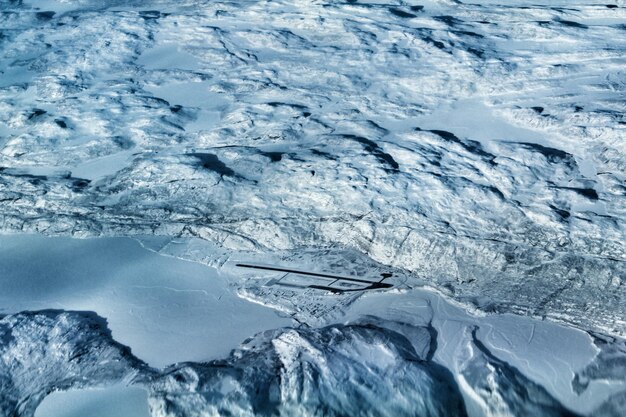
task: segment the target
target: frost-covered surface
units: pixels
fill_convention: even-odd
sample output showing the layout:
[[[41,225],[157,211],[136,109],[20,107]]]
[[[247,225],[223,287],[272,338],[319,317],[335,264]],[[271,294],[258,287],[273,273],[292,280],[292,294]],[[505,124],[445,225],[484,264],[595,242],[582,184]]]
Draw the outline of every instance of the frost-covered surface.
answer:
[[[91,272],[91,288],[72,294],[81,281],[75,270],[50,277],[27,268],[6,282],[13,295],[4,295],[2,332],[20,337],[0,337],[4,367],[1,412],[28,416],[49,390],[115,383],[142,368],[138,382],[149,391],[153,415],[194,415],[220,407],[237,413],[304,414],[321,407],[329,414],[355,409],[345,398],[361,398],[363,409],[384,413],[379,396],[397,395],[392,415],[414,414],[417,407],[440,414],[442,397],[428,397],[444,380],[452,409],[463,396],[458,415],[623,415],[626,402],[624,376],[626,321],[626,119],[626,4],[622,1],[404,1],[13,0],[0,2],[0,232],[74,236],[136,236],[153,252],[219,267],[231,286],[218,287],[231,301],[236,295],[291,315],[300,327],[261,334],[219,364],[183,363],[164,373],[150,370],[132,356],[76,381],[71,357],[56,356],[56,348],[92,335],[92,320],[105,349],[122,349],[93,314],[16,312],[44,308],[84,309],[108,316],[115,340],[119,323],[153,332],[192,327],[188,306],[201,318],[222,297],[186,278],[173,287],[169,276],[154,285],[131,268],[118,273],[119,282]],[[311,276],[241,270],[240,261],[375,280],[388,273],[392,290],[362,298],[358,292],[331,293],[319,290]],[[25,351],[14,340],[31,340],[47,370],[41,374],[12,367]],[[585,331],[540,322],[503,313],[554,319]],[[10,255],[28,267],[34,253],[27,247]],[[369,355],[388,359],[389,369],[362,361]],[[258,315],[249,332],[274,326]],[[454,378],[433,379],[433,369],[446,368]],[[66,334],[48,333],[74,319]],[[256,393],[255,380],[276,390]],[[426,285],[441,292],[428,295],[417,288]],[[287,351],[278,347],[285,339],[294,340]],[[421,343],[425,331],[429,336],[428,354]],[[380,317],[364,326],[363,314]],[[336,332],[348,347],[334,346]],[[417,392],[424,402],[406,404]],[[189,343],[194,332],[186,332],[180,343]],[[441,294],[463,304],[452,307]],[[388,388],[394,380],[407,390]],[[156,309],[165,292],[169,302]],[[68,264],[81,267],[80,256]]]
[[[473,332],[465,347],[460,385],[449,370],[434,360],[437,349],[437,333],[430,325],[418,326],[371,317],[357,322],[314,329],[283,329],[261,333],[249,339],[224,360],[205,363],[181,363],[161,371],[148,368],[125,348],[113,341],[103,319],[91,313],[52,311],[43,311],[7,316],[0,321],[5,340],[2,347],[3,373],[12,377],[3,379],[1,411],[3,416],[31,416],[44,395],[59,389],[75,389],[67,395],[88,410],[90,397],[102,401],[92,390],[80,392],[76,388],[118,384],[122,382],[146,389],[151,416],[245,415],[270,416],[288,415],[303,416],[343,416],[348,415],[381,416],[464,416],[468,415],[523,416],[531,412],[538,415],[575,416],[542,388],[525,377],[515,368],[495,357]],[[133,410],[142,410],[141,394],[134,393],[127,400],[123,388],[106,388],[111,393],[121,394],[120,401],[133,404]],[[51,401],[43,404],[36,416],[49,409],[53,415],[63,415],[62,410]],[[123,404],[109,396],[109,403],[101,402],[102,414]],[[482,414],[476,414],[466,403],[468,396],[485,407]],[[28,381],[37,381],[37,386],[29,386]],[[38,372],[38,378],[32,378],[31,372]]]
[[[78,240],[29,236],[6,236],[0,239],[0,259],[3,293],[0,299],[5,311],[49,305],[90,308],[106,316],[106,320],[93,313],[51,310],[10,314],[0,321],[0,378],[3,384],[0,408],[7,415],[30,416],[39,402],[50,392],[64,389],[42,404],[38,415],[73,416],[81,413],[62,414],[82,404],[85,410],[101,408],[103,415],[113,415],[124,406],[142,410],[144,400],[150,404],[151,416],[191,416],[214,412],[255,415],[315,415],[316,410],[325,409],[325,415],[358,415],[358,410],[371,410],[371,415],[414,415],[429,410],[435,415],[503,416],[508,415],[622,415],[626,382],[623,377],[626,352],[621,339],[586,332],[554,323],[508,314],[478,315],[430,290],[409,288],[407,277],[393,277],[394,289],[359,293],[334,294],[313,289],[294,288],[291,294],[272,284],[272,278],[237,276],[234,268],[224,267],[225,278],[238,284],[227,290],[212,269],[147,252],[126,238]],[[232,297],[242,281],[250,299],[269,304],[293,316],[298,327],[272,329],[286,320],[265,318],[263,308]],[[201,289],[190,288],[189,272],[202,287],[207,279],[217,281]],[[147,390],[148,400],[141,392],[119,388],[120,381]],[[154,286],[136,286],[144,273],[151,274]],[[156,366],[180,360],[186,361],[157,371],[144,363]],[[168,247],[193,248],[194,242],[178,241]],[[144,238],[154,251],[162,239]],[[365,266],[359,258],[351,258],[356,270]],[[223,349],[245,342],[229,355]],[[165,297],[162,291],[168,285],[177,285]],[[210,363],[193,361],[196,357],[213,359]],[[269,329],[245,341],[258,329]],[[19,249],[26,264],[20,261],[15,249]],[[341,259],[350,260],[349,254],[343,253]]]
[[[55,390],[105,385],[130,380],[140,371],[149,372],[144,364],[132,356],[128,348],[114,341],[104,319],[91,312],[66,312],[59,310],[47,310],[36,312],[27,312],[6,316],[0,319],[0,411],[1,417],[32,416],[38,404],[46,395]]]
[[[185,364],[166,371],[163,377],[151,386],[151,408],[158,415],[170,416],[191,415],[247,415],[334,416],[351,415],[396,416],[430,415],[434,416],[465,415],[462,397],[449,371],[419,356],[409,341],[398,333],[374,326],[329,326],[319,330],[286,330],[260,335],[248,341],[226,361],[203,365]],[[427,329],[416,329],[423,332],[421,340],[428,352],[429,336]]]
[[[450,286],[458,297],[486,296],[505,309],[552,317],[624,335],[624,241],[626,146],[624,120],[626,7],[618,2],[414,2],[168,1],[41,1],[2,2],[2,82],[0,86],[0,228],[75,235],[134,234],[196,235],[227,248],[266,251],[340,246],[358,250],[379,262],[417,272],[439,287]]]
[[[557,416],[574,415],[553,399],[544,388],[521,375],[514,369],[491,354],[481,342],[477,340],[473,333],[473,343],[467,347],[466,356],[462,365],[461,378],[468,390],[477,397],[477,402],[485,415],[530,415]]]

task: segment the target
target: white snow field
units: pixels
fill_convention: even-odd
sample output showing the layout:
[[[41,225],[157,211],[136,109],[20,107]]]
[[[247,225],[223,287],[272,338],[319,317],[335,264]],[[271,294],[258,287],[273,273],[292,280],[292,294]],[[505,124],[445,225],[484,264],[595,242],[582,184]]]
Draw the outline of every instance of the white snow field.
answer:
[[[231,0],[0,0],[0,417],[117,413],[99,405],[116,401],[131,414],[174,417],[208,415],[281,416],[622,416],[626,413],[626,3],[622,0]]]

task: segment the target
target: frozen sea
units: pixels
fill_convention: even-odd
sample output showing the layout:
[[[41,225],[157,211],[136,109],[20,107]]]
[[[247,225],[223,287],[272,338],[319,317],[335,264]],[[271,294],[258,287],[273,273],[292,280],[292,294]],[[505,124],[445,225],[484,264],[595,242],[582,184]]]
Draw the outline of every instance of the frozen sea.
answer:
[[[291,325],[291,319],[281,316],[274,310],[239,298],[228,285],[229,277],[208,266],[159,255],[142,247],[136,240],[125,238],[74,239],[70,238],[15,235],[0,237],[0,302],[2,315],[28,310],[58,309],[94,311],[106,319],[116,340],[130,347],[133,353],[154,367],[161,367],[183,361],[202,361],[221,358],[250,336],[264,330]]]

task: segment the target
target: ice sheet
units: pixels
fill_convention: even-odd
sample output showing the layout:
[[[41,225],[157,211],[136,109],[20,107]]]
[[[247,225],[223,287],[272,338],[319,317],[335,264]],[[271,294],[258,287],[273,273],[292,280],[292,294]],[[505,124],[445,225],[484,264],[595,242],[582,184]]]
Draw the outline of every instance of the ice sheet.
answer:
[[[34,417],[75,417],[79,416],[86,417],[150,417],[147,400],[147,393],[144,389],[137,387],[130,387],[122,385],[118,385],[110,387],[97,389],[72,390],[63,392],[55,392],[47,396],[37,409]]]

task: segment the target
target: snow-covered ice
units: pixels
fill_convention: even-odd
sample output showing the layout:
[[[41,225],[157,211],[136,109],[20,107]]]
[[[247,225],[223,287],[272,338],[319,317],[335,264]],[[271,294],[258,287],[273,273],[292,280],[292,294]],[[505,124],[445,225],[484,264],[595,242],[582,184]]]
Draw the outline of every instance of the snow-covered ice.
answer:
[[[196,236],[230,250],[252,250],[261,253],[338,246],[359,251],[378,262],[429,277],[439,287],[453,288],[458,300],[486,296],[510,311],[548,317],[615,334],[624,334],[625,212],[624,25],[626,9],[618,2],[393,2],[332,1],[328,2],[86,1],[4,2],[0,100],[1,230],[84,236],[144,234]]]
[[[45,395],[64,390],[88,402],[96,387],[129,386],[145,390],[152,415],[310,413],[320,405],[330,415],[356,411],[346,399],[358,396],[361,406],[377,413],[442,415],[442,396],[411,405],[406,399],[438,390],[433,374],[448,382],[447,398],[460,415],[563,415],[622,416],[626,407],[626,98],[626,5],[623,0],[484,0],[473,2],[446,0],[217,1],[209,0],[0,0],[0,235],[0,280],[0,367],[0,415],[30,416]],[[384,276],[388,287],[362,292],[356,283],[293,273],[239,268],[241,262],[376,281]],[[398,407],[383,410],[373,397],[393,394]],[[385,385],[385,368],[402,384],[397,392]],[[121,361],[115,366],[94,361],[101,351]],[[338,384],[348,374],[358,385]],[[272,389],[255,392],[259,380]],[[283,373],[278,381],[265,365]]]

